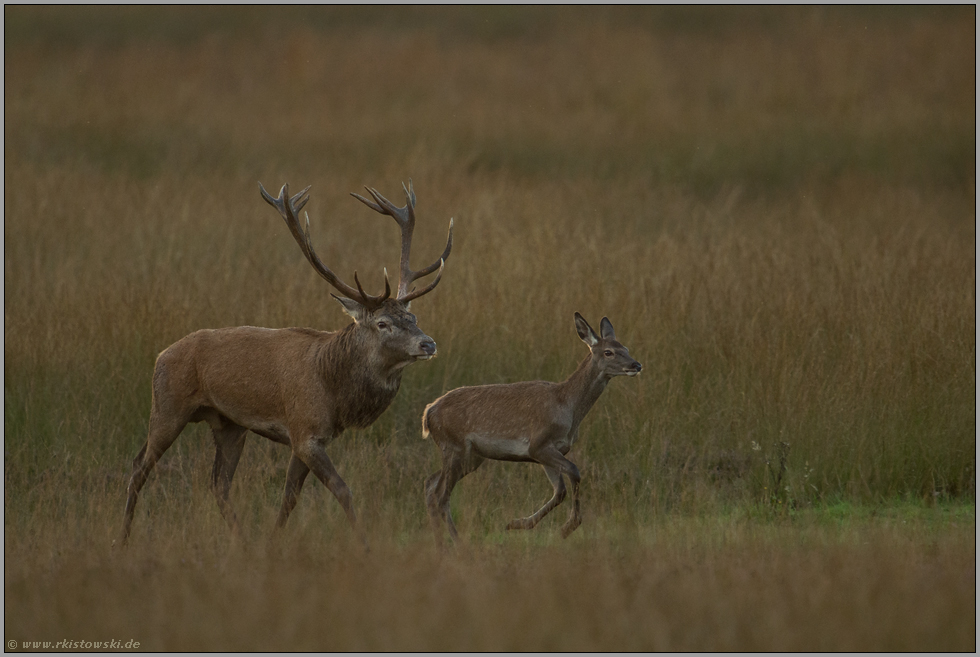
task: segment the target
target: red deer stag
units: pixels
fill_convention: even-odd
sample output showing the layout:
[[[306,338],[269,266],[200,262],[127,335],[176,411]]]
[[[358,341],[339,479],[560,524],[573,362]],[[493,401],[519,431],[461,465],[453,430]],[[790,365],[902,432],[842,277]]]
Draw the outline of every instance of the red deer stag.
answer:
[[[344,296],[334,296],[354,321],[340,331],[326,332],[305,328],[269,329],[250,326],[199,330],[174,343],[157,357],[152,380],[152,403],[147,441],[133,462],[121,544],[129,537],[138,495],[154,465],[190,422],[207,422],[211,428],[216,450],[211,482],[222,516],[237,534],[238,520],[228,501],[229,489],[249,430],[291,448],[282,504],[275,528],[284,526],[310,470],[328,488],[342,506],[352,527],[364,541],[363,532],[358,531],[350,490],[334,468],[326,452],[327,445],[346,428],[366,428],[389,406],[399,389],[403,368],[416,361],[435,356],[437,344],[419,328],[409,306],[411,301],[431,291],[439,282],[452,248],[452,219],[445,249],[438,261],[416,272],[410,269],[409,260],[415,221],[415,193],[409,181],[406,207],[396,207],[373,188],[366,188],[376,202],[351,194],[377,212],[394,217],[401,230],[400,274],[396,297],[392,298],[386,271],[384,293],[378,296],[365,293],[355,272],[356,289],[345,283],[318,258],[311,243],[308,214],[304,229],[298,215],[308,200],[308,187],[290,198],[286,184],[275,199],[259,184],[262,197],[279,211],[313,269]],[[438,272],[426,287],[409,290],[413,280]]]
[[[507,529],[531,529],[566,497],[563,474],[571,480],[573,508],[561,531],[563,539],[580,525],[579,485],[581,477],[578,468],[565,457],[577,439],[579,425],[613,377],[621,375],[634,376],[640,374],[641,366],[617,340],[611,322],[603,316],[600,326],[601,335],[597,335],[579,313],[574,313],[577,333],[590,349],[590,353],[569,378],[560,383],[538,381],[456,388],[425,407],[422,419],[423,438],[431,437],[442,453],[442,468],[425,481],[426,502],[437,543],[442,544],[441,524],[445,521],[453,542],[459,539],[450,511],[450,496],[455,485],[462,477],[476,469],[486,459],[535,462],[542,466],[554,489],[552,498],[531,516],[509,522]]]

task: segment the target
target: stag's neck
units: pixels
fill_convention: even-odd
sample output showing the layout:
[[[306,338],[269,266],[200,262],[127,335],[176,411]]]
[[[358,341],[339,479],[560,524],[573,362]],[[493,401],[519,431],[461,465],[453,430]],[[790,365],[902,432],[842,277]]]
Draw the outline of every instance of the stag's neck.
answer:
[[[320,345],[318,356],[322,378],[328,391],[332,393],[336,406],[336,420],[340,428],[363,428],[374,422],[393,400],[400,386],[402,369],[384,362],[378,353],[365,341],[359,338],[356,325],[352,323]]]
[[[579,365],[573,374],[559,385],[561,389],[561,395],[571,407],[573,419],[573,427],[577,427],[590,410],[604,390],[609,381],[608,377],[601,374],[599,368],[594,365],[590,354]]]

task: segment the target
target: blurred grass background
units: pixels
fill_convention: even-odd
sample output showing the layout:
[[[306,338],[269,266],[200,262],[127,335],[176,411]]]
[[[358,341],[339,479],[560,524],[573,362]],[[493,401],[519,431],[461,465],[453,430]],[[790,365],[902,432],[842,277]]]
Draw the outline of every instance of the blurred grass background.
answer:
[[[518,574],[546,559],[587,568],[589,545],[644,561],[659,549],[691,559],[686,542],[707,535],[684,519],[730,518],[747,560],[772,558],[757,526],[832,509],[922,508],[952,514],[961,530],[928,530],[890,564],[907,574],[951,531],[954,546],[971,546],[976,485],[975,284],[975,7],[745,8],[693,7],[409,7],[179,8],[5,6],[4,441],[6,625],[52,631],[85,626],[72,597],[59,617],[39,612],[47,598],[25,592],[41,571],[83,579],[74,595],[93,595],[88,573],[111,574],[128,583],[143,568],[183,581],[175,552],[217,578],[222,560],[272,579],[281,561],[232,553],[206,483],[213,451],[203,427],[189,427],[159,465],[140,500],[131,551],[120,567],[103,555],[120,521],[130,463],[145,438],[155,354],[194,329],[235,325],[341,327],[347,320],[256,189],[313,184],[309,213],[317,252],[336,272],[380,287],[382,266],[397,269],[397,230],[347,195],[367,184],[400,202],[400,182],[413,178],[419,201],[414,263],[427,262],[441,251],[449,216],[456,217],[456,244],[440,288],[412,306],[422,328],[439,343],[439,358],[409,368],[395,403],[371,429],[342,435],[329,449],[382,556],[402,545],[430,549],[420,483],[439,463],[436,449],[419,438],[423,405],[458,385],[566,377],[585,354],[571,323],[576,310],[595,325],[606,314],[645,371],[640,379],[614,382],[589,415],[571,457],[583,471],[585,525],[560,548],[550,519],[528,536],[502,535],[505,522],[534,510],[551,494],[545,476],[534,466],[492,463],[462,481],[453,496],[460,532],[494,564],[513,558]],[[254,541],[270,532],[285,476],[286,449],[251,437],[231,497]],[[288,527],[290,554],[301,564],[346,559],[347,529],[337,503],[311,480]],[[451,644],[481,648],[761,649],[825,644],[734,639],[716,644],[684,642],[678,630],[637,644],[548,642]],[[392,644],[340,643],[334,649],[393,649],[410,634],[394,632]],[[898,647],[867,643],[864,649],[940,649],[912,638]],[[176,629],[160,624],[156,647],[175,646]],[[975,600],[958,618],[975,630]],[[422,570],[445,567],[410,551]],[[201,634],[201,645],[221,648],[221,638]],[[909,626],[897,611],[883,627]],[[803,549],[781,534],[788,555]],[[318,646],[286,633],[289,645]],[[472,581],[476,565],[456,565]],[[119,593],[119,614],[134,603]],[[195,601],[179,584],[171,595]]]

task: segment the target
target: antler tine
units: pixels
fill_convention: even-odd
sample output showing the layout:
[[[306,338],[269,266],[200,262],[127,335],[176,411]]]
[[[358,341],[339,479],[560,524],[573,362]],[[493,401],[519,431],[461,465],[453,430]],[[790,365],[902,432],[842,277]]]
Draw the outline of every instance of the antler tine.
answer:
[[[308,193],[311,187],[310,185],[292,197],[289,196],[288,183],[283,185],[277,197],[272,197],[259,181],[260,192],[264,200],[278,210],[304,255],[319,275],[344,295],[371,309],[379,307],[382,302],[390,297],[390,285],[385,271],[385,294],[376,296],[365,293],[355,275],[356,289],[352,288],[332,272],[319,258],[313,248],[310,235],[309,218],[307,212],[305,226],[301,225],[298,216],[299,212],[309,201]]]
[[[399,281],[397,299],[403,301],[414,299],[434,288],[438,279],[421,291],[409,291],[409,286],[414,280],[432,273],[441,268],[451,252],[453,223],[451,219],[447,245],[440,259],[421,270],[413,271],[410,267],[410,255],[415,223],[415,211],[416,197],[412,181],[410,178],[407,187],[402,183],[407,202],[405,207],[397,207],[375,189],[365,186],[366,191],[373,197],[374,202],[356,193],[350,194],[380,214],[385,214],[393,217],[401,230],[402,238]]]
[[[380,305],[380,303],[390,297],[391,290],[386,268],[384,270],[385,292],[381,295],[376,296],[367,294],[364,290],[358,279],[357,273],[355,270],[354,277],[355,283],[360,294],[363,299],[368,302],[364,305],[375,306]]]
[[[413,280],[426,276],[439,269],[448,258],[451,252],[453,244],[453,231],[454,221],[451,217],[450,222],[447,243],[443,253],[437,261],[426,267],[413,273]]]
[[[356,194],[351,194],[377,211],[382,214],[386,214],[393,217],[400,226],[411,223],[414,227],[414,206],[415,202],[414,197],[414,193],[410,195],[407,189],[406,194],[408,201],[405,207],[397,207],[382,195],[374,188],[364,187],[375,200],[377,203],[372,203]]]
[[[431,291],[440,281],[443,273],[445,261],[442,257],[438,263],[438,272],[436,276],[430,284],[420,290],[413,290],[404,295],[399,295],[397,300],[402,302],[407,303]]]
[[[311,184],[289,199],[290,206],[296,215],[299,211],[303,209],[309,200],[308,192],[311,188]],[[284,184],[284,191],[287,187]]]
[[[364,186],[368,193],[374,198],[375,203],[358,194],[352,192],[351,195],[380,214],[385,214],[393,217],[400,226],[407,222],[414,222],[414,212],[415,198],[410,179],[409,188],[405,189],[408,204],[404,207],[399,208],[382,195],[374,188]]]
[[[416,198],[413,187],[412,179],[409,177],[409,183],[407,189],[406,188],[403,181],[402,186],[404,191],[413,209],[416,203]]]
[[[356,193],[352,192],[351,191],[350,195],[359,200],[366,205],[377,212],[383,214],[388,214],[384,208],[377,204]]]

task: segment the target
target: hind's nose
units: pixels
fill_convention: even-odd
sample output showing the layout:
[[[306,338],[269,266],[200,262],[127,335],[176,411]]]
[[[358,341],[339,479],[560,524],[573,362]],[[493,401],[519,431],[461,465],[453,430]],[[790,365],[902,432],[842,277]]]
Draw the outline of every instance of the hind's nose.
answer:
[[[425,354],[430,356],[435,354],[437,349],[435,341],[428,340],[420,343],[420,348]]]

